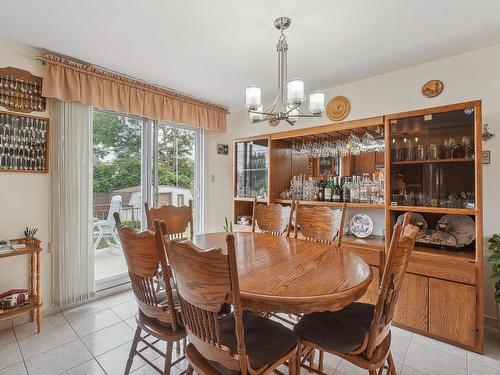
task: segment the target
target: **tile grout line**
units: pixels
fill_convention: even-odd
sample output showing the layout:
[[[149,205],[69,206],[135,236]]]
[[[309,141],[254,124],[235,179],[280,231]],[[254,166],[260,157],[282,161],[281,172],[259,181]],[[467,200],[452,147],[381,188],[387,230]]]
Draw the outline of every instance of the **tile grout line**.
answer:
[[[32,358],[38,355],[48,353],[48,352],[59,348],[70,343],[77,342],[75,341],[80,341],[86,349],[91,355],[93,358],[93,355],[71,325],[67,318],[61,312],[61,314],[68,325],[73,331],[76,335],[78,337],[71,341],[64,343],[63,343],[45,351],[39,353],[30,357]],[[29,357],[25,359],[20,347],[19,342],[19,341],[16,334],[14,329],[14,334],[20,350],[23,361],[27,374],[31,374],[27,367],[26,361],[30,359]],[[63,326],[63,324],[57,326],[49,329],[50,330]],[[80,362],[80,364],[69,369],[65,370],[66,371],[67,371],[82,364]],[[32,335],[25,337],[27,338],[31,337],[39,333],[34,333],[36,334]],[[84,363],[86,362],[81,362]]]
[[[406,360],[408,356],[408,354],[414,338],[414,334],[412,332],[410,339],[410,343],[409,341],[408,347],[405,354],[402,365],[404,368],[406,365]]]
[[[29,373],[25,359],[18,340],[17,335],[14,329],[14,328],[13,324],[11,328],[12,329],[16,344],[17,344],[18,349],[22,359],[21,363],[22,362],[26,372],[26,374],[30,374]]]
[[[49,349],[36,354],[29,358],[25,358],[20,346],[20,340],[17,336],[13,324],[9,328],[11,329],[22,360],[12,365],[15,365],[22,362],[27,374],[31,374],[27,367],[27,360],[41,354],[43,354],[56,349],[73,342],[80,341],[93,358],[106,375],[107,373],[100,363],[82,339],[83,337],[78,334],[62,310],[54,314],[60,313],[63,318],[71,329],[77,336],[74,340],[61,344]],[[86,314],[78,318],[78,319],[87,317],[106,310],[109,310],[120,319],[120,321],[109,326],[88,334],[90,335],[123,322],[125,324],[130,327],[126,322],[126,321],[119,316],[107,305],[99,299],[91,302],[99,301],[104,304],[107,308],[87,314]],[[62,372],[63,373],[79,366],[89,361],[85,361]],[[131,340],[125,343],[102,353],[100,355],[107,353],[112,350],[131,341]],[[20,339],[23,340],[38,334],[36,333]],[[63,326],[63,324],[48,329],[51,330]],[[128,300],[114,306],[129,302]],[[27,322],[22,324],[28,324],[33,322]]]

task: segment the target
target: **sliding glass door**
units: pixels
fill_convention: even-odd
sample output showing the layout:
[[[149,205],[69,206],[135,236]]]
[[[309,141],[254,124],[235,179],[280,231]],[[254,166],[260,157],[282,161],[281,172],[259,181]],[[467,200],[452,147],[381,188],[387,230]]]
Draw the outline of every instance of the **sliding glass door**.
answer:
[[[154,171],[153,181],[155,206],[169,205],[182,206],[187,206],[191,199],[193,203],[193,215],[195,232],[200,232],[203,225],[202,220],[203,216],[202,209],[202,193],[201,189],[202,173],[203,137],[202,130],[184,127],[163,122],[159,122],[155,127],[154,137],[156,141],[154,146],[154,161],[153,165]]]
[[[118,212],[123,223],[137,230],[146,230],[145,214],[143,208],[146,200],[156,207],[167,204],[178,206],[188,205],[190,200],[193,200],[195,228],[197,232],[202,230],[202,196],[201,186],[202,176],[203,134],[201,130],[165,123],[159,123],[146,119],[94,109],[93,114],[93,200],[92,204],[93,220],[92,226],[93,238],[93,246],[90,250],[95,252],[95,275],[96,289],[100,290],[128,282],[127,268],[114,223],[113,213]]]
[[[146,120],[114,113],[93,110],[93,214],[93,250],[95,254],[95,278],[97,285],[113,284],[127,275],[127,267],[115,229],[113,213],[118,212],[123,223],[141,231],[143,227],[143,201],[142,197],[143,165],[143,152],[142,139]]]

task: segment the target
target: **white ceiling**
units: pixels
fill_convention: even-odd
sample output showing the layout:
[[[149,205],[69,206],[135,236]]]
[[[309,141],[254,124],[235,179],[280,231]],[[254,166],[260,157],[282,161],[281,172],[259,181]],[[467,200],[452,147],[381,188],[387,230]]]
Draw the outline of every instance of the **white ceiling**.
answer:
[[[0,39],[19,42],[76,58],[154,83],[216,102],[237,110],[243,107],[245,87],[252,84],[262,86],[265,98],[273,97],[276,84],[276,42],[279,34],[272,25],[274,18],[284,16],[292,17],[292,25],[287,33],[289,45],[289,77],[302,77],[306,83],[306,90],[317,90],[500,43],[500,0],[356,0],[352,1],[322,0],[143,0],[46,0],[42,1],[17,0],[0,2]]]

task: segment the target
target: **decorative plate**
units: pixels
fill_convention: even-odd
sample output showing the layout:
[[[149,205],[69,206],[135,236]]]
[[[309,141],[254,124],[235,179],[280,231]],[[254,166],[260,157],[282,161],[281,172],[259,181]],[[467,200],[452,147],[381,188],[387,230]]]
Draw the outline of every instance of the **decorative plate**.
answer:
[[[333,121],[340,121],[347,117],[350,111],[350,103],[348,99],[344,96],[334,96],[328,103],[326,109],[326,113],[329,119]]]
[[[443,85],[442,81],[438,80],[430,80],[423,85],[422,89],[422,93],[425,97],[432,98],[438,96],[443,90],[444,85]]]
[[[410,217],[410,224],[414,225],[420,228],[421,229],[426,229],[428,228],[428,224],[425,219],[421,214],[411,212],[413,213],[409,213]],[[403,224],[404,214],[402,214],[398,216],[396,223],[401,225]]]
[[[419,231],[416,242],[420,244],[430,245],[435,246],[441,247],[456,248],[458,244],[457,238],[453,235],[449,233],[440,230],[430,229],[424,229]]]
[[[366,238],[372,233],[373,229],[373,221],[368,215],[364,214],[358,214],[353,216],[350,222],[350,230],[352,234],[359,238]]]
[[[464,215],[448,214],[450,215],[445,215],[438,220],[438,226],[442,227],[444,231],[453,235],[457,238],[457,246],[460,247],[467,246],[475,240],[475,222],[468,216]]]

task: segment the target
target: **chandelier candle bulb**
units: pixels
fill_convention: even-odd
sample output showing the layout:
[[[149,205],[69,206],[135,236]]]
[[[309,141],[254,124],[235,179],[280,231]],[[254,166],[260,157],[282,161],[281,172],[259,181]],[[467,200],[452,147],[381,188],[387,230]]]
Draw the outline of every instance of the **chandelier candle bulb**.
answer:
[[[262,107],[261,94],[261,89],[255,86],[251,86],[246,88],[246,107],[251,110],[257,110],[259,106]]]
[[[322,114],[324,113],[325,105],[325,98],[324,93],[316,92],[318,93],[312,93],[309,98],[309,111],[314,115]]]
[[[301,104],[303,103],[305,98],[304,95],[304,83],[302,80],[298,79],[293,79],[287,82],[287,98],[289,103],[297,105],[297,104]]]

